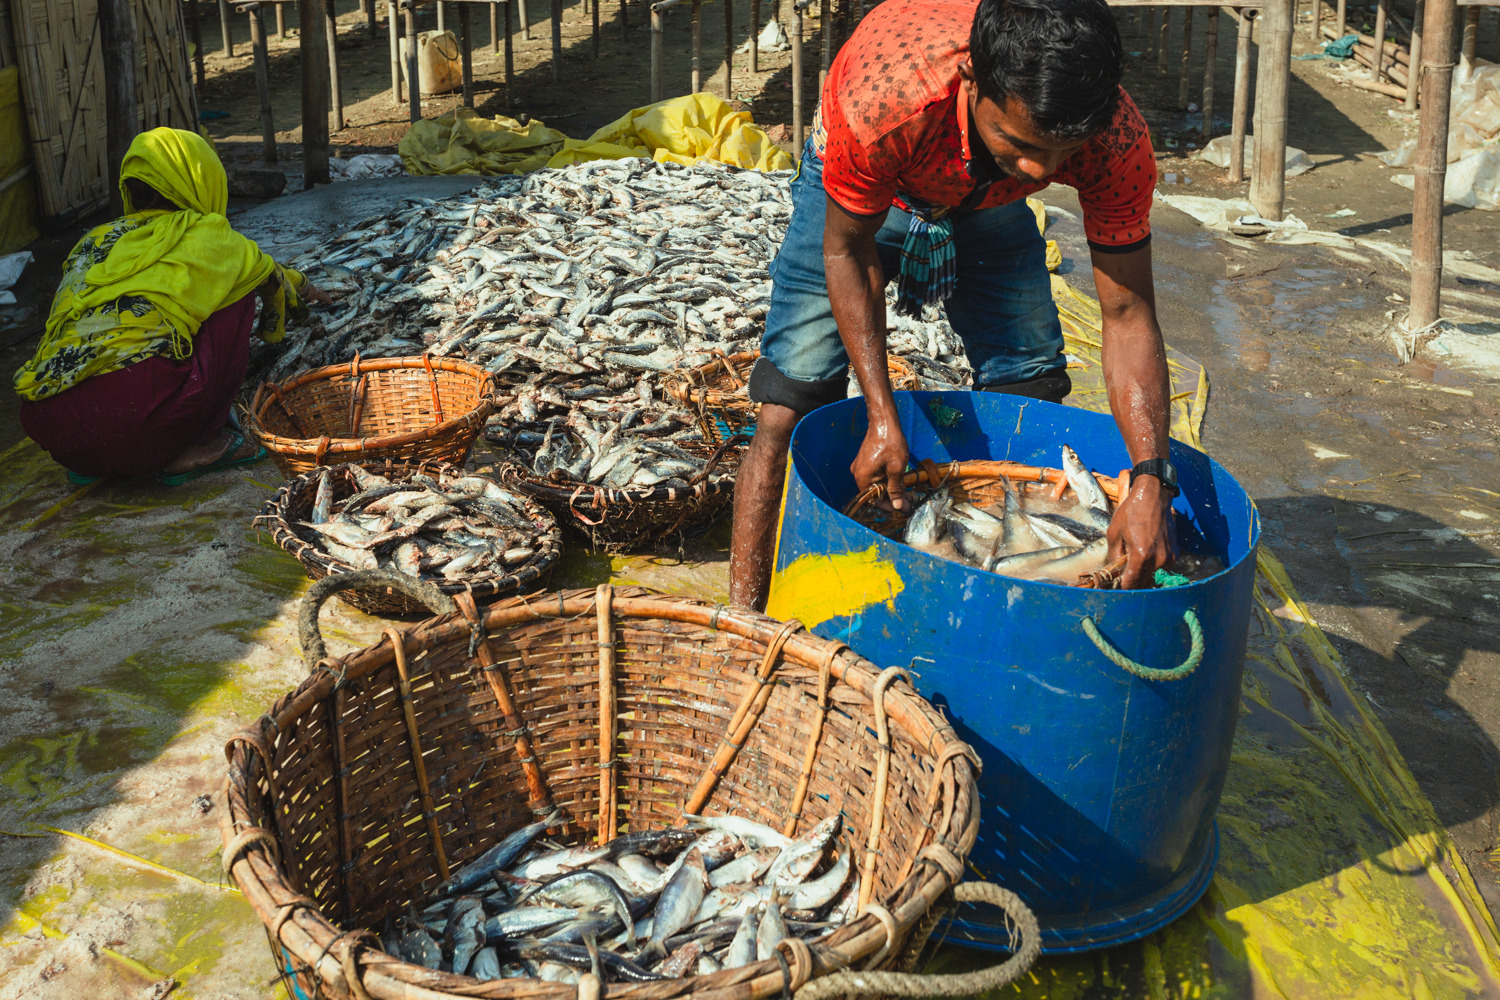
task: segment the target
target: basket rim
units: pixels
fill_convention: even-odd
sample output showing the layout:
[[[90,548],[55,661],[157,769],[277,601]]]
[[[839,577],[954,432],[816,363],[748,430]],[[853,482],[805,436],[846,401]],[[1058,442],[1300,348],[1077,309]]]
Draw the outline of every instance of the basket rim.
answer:
[[[291,438],[273,434],[262,428],[260,414],[270,405],[276,393],[266,394],[267,386],[275,386],[283,394],[312,383],[355,372],[419,369],[426,371],[425,355],[376,359],[339,364],[319,367],[300,374],[284,384],[262,382],[257,388],[247,409],[248,421],[247,432],[262,445],[282,455],[311,456],[338,454],[396,447],[433,439],[487,420],[494,410],[494,375],[482,368],[462,360],[444,357],[432,358],[432,374],[441,371],[479,378],[480,396],[476,406],[458,416],[430,426],[396,435],[359,438],[325,436],[310,438]]]
[[[247,803],[258,794],[256,770],[278,794],[268,766],[273,757],[269,741],[332,694],[347,679],[359,679],[394,661],[396,652],[388,635],[372,646],[326,660],[294,690],[282,696],[258,722],[230,738],[225,749],[229,764],[219,822],[227,870],[270,933],[272,943],[310,968],[315,976],[345,981],[352,971],[370,998],[396,1000],[419,993],[435,998],[475,996],[473,979],[412,965],[367,946],[368,932],[344,929],[326,919],[317,904],[289,884],[282,869],[277,833],[251,825]],[[902,938],[962,876],[962,865],[979,831],[978,757],[931,704],[899,680],[884,690],[887,722],[933,767],[926,806],[929,832],[907,852],[911,855],[895,887],[884,896]],[[725,632],[768,646],[786,624],[764,615],[633,587],[616,590],[611,598],[612,618],[677,622]],[[703,976],[639,983],[613,983],[607,988],[611,1000],[659,1000],[696,995],[730,995],[747,1000],[783,995],[787,984],[780,964],[773,958]],[[840,642],[793,629],[780,649],[785,663],[809,670],[827,669],[832,682],[847,684],[871,702],[882,670]],[[530,599],[514,598],[479,610],[479,623],[487,633],[547,619],[565,619],[594,612],[600,595],[594,590],[572,590]],[[812,968],[801,970],[810,979],[850,967],[887,946],[887,930],[880,918],[869,912],[844,924],[828,940],[809,947]],[[408,655],[443,644],[468,641],[472,625],[462,614],[450,612],[400,631]],[[492,995],[542,1000],[576,1000],[575,987],[527,979]],[[959,866],[957,873],[919,854],[940,845]]]
[[[497,575],[467,574],[455,581],[421,577],[447,594],[469,593],[481,596],[499,593],[511,587],[517,588],[539,578],[558,561],[562,553],[562,535],[556,517],[534,498],[526,495],[527,516],[543,518],[551,526],[536,536],[537,553],[513,572]],[[285,505],[295,484],[305,485],[316,473],[311,471],[290,478],[278,488],[275,494],[263,503],[259,513],[252,520],[252,527],[269,531],[273,540],[311,574],[314,564],[325,576],[354,571],[356,567],[306,541],[295,532],[285,514]],[[409,470],[414,473],[430,470],[442,476],[452,470],[464,475],[472,475],[453,463],[431,460],[397,462],[393,460],[388,465],[382,462],[340,464],[371,466],[373,471]]]

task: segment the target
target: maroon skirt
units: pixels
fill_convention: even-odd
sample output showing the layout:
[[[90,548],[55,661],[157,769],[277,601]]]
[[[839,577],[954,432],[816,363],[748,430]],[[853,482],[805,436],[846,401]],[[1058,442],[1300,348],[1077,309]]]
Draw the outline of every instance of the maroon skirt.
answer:
[[[84,476],[153,474],[159,472],[191,446],[210,443],[228,422],[233,401],[245,378],[256,301],[253,293],[209,316],[193,339],[193,353],[182,361],[159,355],[109,373],[93,376],[62,392],[38,401],[22,401],[19,416],[26,433],[64,467]]]

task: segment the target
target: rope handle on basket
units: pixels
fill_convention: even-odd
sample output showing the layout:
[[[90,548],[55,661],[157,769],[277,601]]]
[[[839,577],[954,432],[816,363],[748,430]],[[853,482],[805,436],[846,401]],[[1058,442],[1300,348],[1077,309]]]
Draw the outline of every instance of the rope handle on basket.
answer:
[[[956,900],[966,903],[987,903],[1003,910],[1012,928],[1012,943],[1019,936],[1021,944],[1005,962],[991,968],[969,973],[949,975],[926,975],[877,971],[843,971],[812,980],[795,992],[795,1000],[827,1000],[849,994],[857,996],[884,995],[908,998],[966,996],[995,991],[1017,980],[1034,962],[1040,951],[1039,926],[1033,913],[1012,891],[990,883],[960,883],[953,890]]]
[[[1080,623],[1085,634],[1108,660],[1130,673],[1147,681],[1167,681],[1183,679],[1190,675],[1201,663],[1205,649],[1202,627],[1194,611],[1190,608],[1184,611],[1183,620],[1189,632],[1191,643],[1189,654],[1183,662],[1174,668],[1162,669],[1148,667],[1131,659],[1121,652],[1104,637],[1091,617],[1085,616]]]
[[[734,445],[751,441],[751,435],[741,432],[737,432],[729,437],[719,446],[701,471],[688,480],[689,486],[694,486],[701,482],[706,481],[725,453]]]
[[[312,584],[308,590],[299,612],[298,641],[310,673],[319,661],[326,657],[326,647],[318,625],[318,610],[334,593],[345,590],[376,590],[388,588],[423,604],[438,615],[451,613],[457,610],[453,600],[435,585],[401,573],[380,569],[366,569],[328,575]]]
[[[899,678],[912,683],[910,673],[904,668],[893,666],[883,670],[875,682],[872,695],[879,748],[865,859],[861,867],[861,882],[859,894],[859,905],[861,912],[868,907],[874,891],[874,868],[879,851],[879,845],[882,834],[891,755],[891,744],[884,702],[885,693],[890,684]]]

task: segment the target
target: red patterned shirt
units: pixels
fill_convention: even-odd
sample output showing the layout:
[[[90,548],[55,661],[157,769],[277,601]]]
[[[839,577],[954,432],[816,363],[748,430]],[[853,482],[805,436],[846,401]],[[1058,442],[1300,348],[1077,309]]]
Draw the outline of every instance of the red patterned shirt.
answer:
[[[908,196],[932,206],[957,207],[976,185],[966,167],[970,160],[967,101],[961,99],[957,65],[968,56],[968,41],[978,0],[886,0],[873,8],[842,48],[829,71],[813,136],[814,148],[823,159],[825,192],[852,214],[875,215]],[[1135,248],[1150,236],[1149,215],[1156,178],[1155,159],[1148,131],[1140,112],[1123,91],[1111,125],[1067,158],[1050,178],[1039,183],[1000,174],[975,208],[1009,204],[1056,182],[1078,189],[1087,238],[1098,249],[1119,252]]]

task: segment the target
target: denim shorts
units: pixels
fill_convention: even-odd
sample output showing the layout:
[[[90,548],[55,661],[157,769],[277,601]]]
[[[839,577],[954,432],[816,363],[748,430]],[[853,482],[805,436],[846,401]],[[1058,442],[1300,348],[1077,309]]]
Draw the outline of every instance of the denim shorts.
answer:
[[[944,306],[947,318],[962,341],[975,374],[975,388],[1026,381],[1065,368],[1064,342],[1045,261],[1045,244],[1029,206],[1022,202],[953,215],[958,283]],[[772,298],[761,346],[762,355],[777,371],[767,372],[763,361],[751,381],[751,398],[788,405],[802,412],[845,396],[848,360],[829,301],[823,254],[825,207],[821,160],[808,143],[791,186],[793,209],[786,237],[771,266]],[[897,276],[901,249],[911,220],[909,214],[892,206],[876,238],[881,263],[888,282]]]

